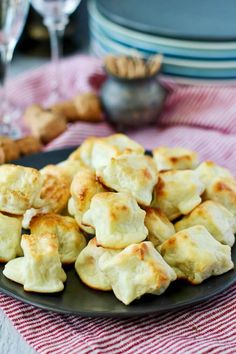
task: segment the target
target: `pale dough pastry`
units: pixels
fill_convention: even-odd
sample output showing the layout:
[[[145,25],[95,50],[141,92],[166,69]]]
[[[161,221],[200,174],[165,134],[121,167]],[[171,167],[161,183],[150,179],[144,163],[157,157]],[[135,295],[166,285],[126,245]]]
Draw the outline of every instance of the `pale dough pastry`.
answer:
[[[72,182],[70,190],[72,197],[69,202],[68,207],[69,213],[74,216],[79,226],[85,231],[89,233],[94,234],[94,229],[90,227],[86,227],[86,226],[82,224],[82,218],[84,213],[89,209],[92,197],[98,193],[103,192],[107,190],[97,181],[95,173],[91,168],[85,167],[86,168],[81,168],[75,176]]]
[[[115,134],[108,137],[98,139],[94,145],[92,152],[91,163],[92,167],[96,169],[107,165],[112,157],[116,157],[122,154],[126,154],[133,153],[140,155],[144,155],[144,149],[141,145],[122,134]]]
[[[35,207],[39,207],[43,205],[43,203],[40,196],[43,180],[40,174],[36,169],[15,165],[6,164],[0,166],[0,211],[6,212],[10,214],[23,215],[28,208]]]
[[[146,213],[145,218],[145,226],[147,227],[148,231],[148,235],[147,239],[153,243],[155,247],[158,246],[165,241],[171,236],[175,234],[175,230],[174,226],[160,209],[150,208],[150,207],[145,209]]]
[[[1,213],[0,214],[0,262],[6,262],[22,254],[22,251],[20,246],[21,238],[21,229],[22,217],[18,217],[8,216]]]
[[[221,177],[217,177],[211,182],[213,183],[209,183],[203,196],[205,200],[212,200],[221,204],[227,209],[236,217],[236,181],[230,178]]]
[[[159,179],[157,184],[154,189],[154,192],[152,206],[159,208],[165,213],[169,220],[173,220],[182,214],[187,214],[192,211],[195,207],[201,203],[201,195],[204,191],[205,187],[198,176],[195,171],[189,170],[172,170],[168,171],[159,173]]]
[[[213,275],[219,275],[228,271],[234,267],[234,265],[231,259],[231,248],[227,245],[223,245],[214,239],[204,226],[198,225],[178,232],[162,244],[158,249],[165,260],[175,271],[178,278],[185,279],[194,284],[199,284],[204,280]]]
[[[20,283],[23,283],[25,291],[29,291],[43,293],[52,293],[61,291],[65,288],[63,283],[66,279],[66,275],[63,269],[62,269],[58,251],[58,241],[56,235],[47,233],[43,235],[22,235],[21,247],[22,247],[24,253],[24,257],[17,259],[15,259],[6,264],[3,274],[10,279]]]
[[[139,244],[133,244],[127,247],[116,255],[110,257],[105,254],[99,259],[99,266],[109,280],[113,291],[116,297],[126,305],[139,298],[146,293],[158,295],[162,294],[166,290],[170,283],[176,279],[176,275],[172,268],[167,264],[156,250],[151,242],[143,242]]]
[[[102,255],[106,254],[111,257],[118,253],[120,251],[108,249],[97,245],[96,238],[91,239],[88,244],[83,250],[82,250],[78,257],[76,261],[75,266],[76,271],[80,278],[83,283],[92,288],[105,291],[112,290],[109,279],[106,276],[100,269],[98,264],[100,259]]]
[[[70,179],[71,183],[76,174],[80,169],[85,167],[85,164],[80,160],[66,160],[61,162],[56,166],[59,167],[62,171],[62,173],[66,174]]]
[[[57,236],[59,244],[59,253],[62,264],[71,264],[75,262],[78,255],[81,251],[86,245],[86,241],[84,236],[81,232],[76,222],[73,218],[67,216],[63,216],[51,213],[36,215],[30,222],[30,230],[32,234],[42,235],[48,232]]]
[[[146,238],[148,231],[144,224],[145,211],[140,208],[134,198],[129,193],[118,193],[107,192],[96,194],[92,199],[89,210],[83,216],[82,221],[85,225],[95,227],[97,243],[101,246],[114,249],[121,249],[133,243],[141,242]]]
[[[153,150],[153,156],[154,160],[156,163],[158,171],[169,170],[179,170],[192,169],[196,168],[199,162],[198,156],[196,152],[180,147],[158,147]]]
[[[199,177],[206,187],[213,182],[213,180],[217,177],[221,177],[227,179],[234,179],[234,178],[228,169],[222,167],[218,165],[212,161],[208,160],[209,161],[205,161],[198,166],[195,170]]]
[[[43,184],[41,192],[41,198],[44,202],[44,206],[43,211],[46,212],[50,212],[59,213],[63,211],[66,207],[70,196],[70,185],[71,181],[69,177],[65,174],[61,170],[58,166],[53,165],[49,165],[40,170],[40,172],[43,178]]]
[[[186,216],[175,224],[176,231],[179,231],[195,225],[202,225],[206,227],[206,228],[216,240],[224,244],[228,245],[232,247],[235,241],[234,233],[236,232],[236,221],[234,215],[229,212],[225,207],[220,204],[216,202],[210,201],[205,201],[194,209],[190,214]]]
[[[115,134],[108,137],[102,138],[91,137],[86,139],[81,146],[70,155],[69,160],[75,160],[79,159],[88,166],[96,169],[109,163],[110,159],[124,153],[131,153],[144,154],[144,148],[139,144],[122,134]]]
[[[146,206],[149,206],[152,200],[152,195],[153,189],[156,184],[158,179],[158,175],[156,167],[153,159],[149,156],[134,154],[123,154],[115,158],[112,158],[108,164],[108,165],[97,170],[97,176],[100,182],[110,188],[119,192],[128,192],[132,194],[139,204]]]

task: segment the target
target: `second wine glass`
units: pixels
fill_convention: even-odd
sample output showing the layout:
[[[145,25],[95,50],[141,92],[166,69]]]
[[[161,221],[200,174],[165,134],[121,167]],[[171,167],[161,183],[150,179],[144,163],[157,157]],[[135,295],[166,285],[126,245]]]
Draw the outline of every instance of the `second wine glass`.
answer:
[[[31,2],[36,11],[38,11],[43,16],[43,21],[49,32],[51,48],[51,57],[53,70],[54,72],[51,85],[51,93],[45,105],[49,105],[58,101],[65,99],[65,94],[63,91],[63,85],[60,70],[60,59],[62,55],[62,41],[66,25],[68,24],[69,19],[69,15],[73,13],[78,6],[81,0],[31,0]]]

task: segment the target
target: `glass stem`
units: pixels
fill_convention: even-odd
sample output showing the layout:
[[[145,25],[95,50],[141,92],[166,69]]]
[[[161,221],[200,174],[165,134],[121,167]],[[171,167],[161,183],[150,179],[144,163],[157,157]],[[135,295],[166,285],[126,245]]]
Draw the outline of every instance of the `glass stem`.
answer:
[[[63,87],[61,80],[60,61],[62,54],[63,50],[62,41],[66,24],[67,24],[67,19],[65,18],[55,20],[45,18],[45,24],[47,27],[49,32],[51,49],[51,55],[53,75],[52,80],[52,92],[53,100],[59,100],[63,95],[62,89]]]
[[[8,98],[6,81],[8,72],[9,63],[11,62],[13,54],[14,47],[12,48],[11,46],[7,45],[2,45],[0,49],[0,54],[1,58],[0,63],[0,75],[1,95],[1,103],[0,120],[1,124],[8,124],[10,120],[9,119],[9,105]]]

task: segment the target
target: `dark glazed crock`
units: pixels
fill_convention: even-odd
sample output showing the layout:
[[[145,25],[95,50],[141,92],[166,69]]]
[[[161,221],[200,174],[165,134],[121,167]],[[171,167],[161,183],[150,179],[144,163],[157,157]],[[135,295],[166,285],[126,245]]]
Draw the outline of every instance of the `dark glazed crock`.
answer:
[[[116,126],[119,131],[128,128],[140,127],[157,121],[157,118],[163,106],[167,93],[166,89],[159,83],[156,76],[137,79],[123,79],[110,75],[103,85],[101,91],[101,100],[103,107],[108,119]]]

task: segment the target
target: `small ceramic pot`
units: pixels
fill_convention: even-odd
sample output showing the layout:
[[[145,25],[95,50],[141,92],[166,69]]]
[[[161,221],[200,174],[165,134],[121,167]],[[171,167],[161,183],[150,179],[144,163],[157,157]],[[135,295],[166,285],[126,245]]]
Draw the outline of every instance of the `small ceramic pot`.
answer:
[[[107,117],[112,123],[116,125],[117,129],[121,131],[128,128],[140,127],[144,125],[156,122],[159,114],[163,106],[167,93],[166,89],[162,87],[158,81],[156,76],[137,79],[123,79],[110,75],[103,85],[100,93],[102,105]]]

